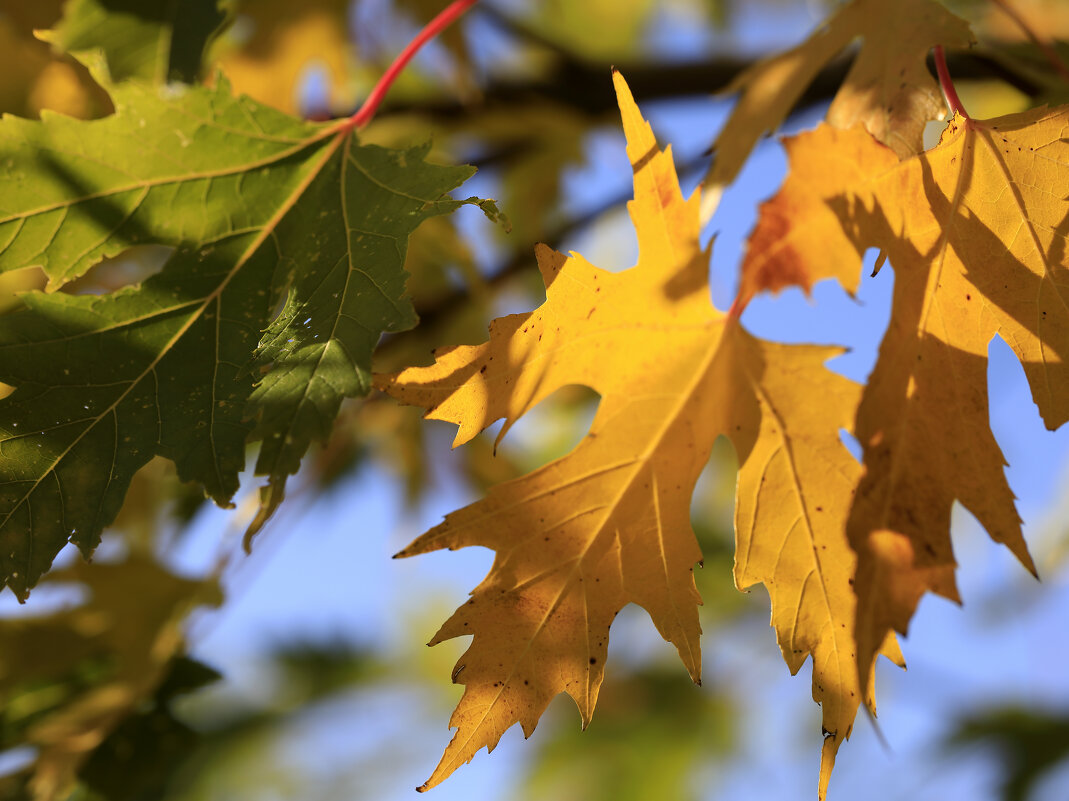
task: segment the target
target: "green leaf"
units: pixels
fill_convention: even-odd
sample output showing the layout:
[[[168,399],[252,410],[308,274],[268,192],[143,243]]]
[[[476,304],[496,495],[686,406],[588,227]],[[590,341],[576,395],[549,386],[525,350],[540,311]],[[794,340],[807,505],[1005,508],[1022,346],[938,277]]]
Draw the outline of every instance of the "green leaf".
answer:
[[[261,494],[261,509],[246,534],[246,544],[281,503],[286,477],[296,472],[312,440],[326,440],[343,398],[367,394],[371,386],[370,359],[381,332],[394,332],[413,327],[418,319],[404,293],[404,265],[409,235],[428,217],[452,211],[468,201],[429,200],[444,195],[470,174],[470,169],[431,167],[423,161],[427,148],[414,149],[404,153],[371,147],[347,148],[344,161],[331,167],[345,176],[328,176],[308,192],[309,200],[286,224],[319,231],[324,240],[333,244],[311,255],[292,288],[284,309],[264,334],[257,359],[262,366],[274,365],[253,394],[250,407],[260,422],[255,437],[263,440],[255,473],[271,477]],[[479,203],[490,219],[500,216],[491,201]],[[335,196],[340,177],[340,204]]]
[[[180,479],[198,481],[218,504],[227,505],[236,489],[254,416],[266,442],[260,470],[272,476],[268,514],[311,439],[327,433],[341,397],[366,392],[371,351],[382,332],[410,326],[416,320],[404,293],[403,259],[408,235],[426,216],[451,210],[461,203],[441,196],[471,175],[471,168],[429,166],[422,150],[394,151],[359,144],[348,123],[306,124],[245,98],[233,98],[223,81],[216,87],[163,93],[133,82],[113,89],[116,115],[90,123],[47,114],[40,123],[8,117],[0,125],[0,161],[10,177],[0,204],[0,271],[42,264],[53,288],[133,244],[156,243],[177,248],[162,270],[141,284],[101,297],[35,293],[24,296],[25,309],[0,318],[0,379],[18,389],[0,404],[0,579],[23,598],[69,539],[89,555],[118,511],[133,474],[156,454],[175,461]],[[250,409],[247,405],[258,376],[253,366],[275,363]],[[283,314],[272,326],[272,311],[288,296]]]
[[[192,84],[200,78],[204,53],[208,43],[219,30],[227,16],[218,9],[218,0],[69,0],[60,23],[44,38],[62,51],[67,52],[100,48],[104,52],[111,77],[117,81],[133,78],[160,83],[176,80]]]

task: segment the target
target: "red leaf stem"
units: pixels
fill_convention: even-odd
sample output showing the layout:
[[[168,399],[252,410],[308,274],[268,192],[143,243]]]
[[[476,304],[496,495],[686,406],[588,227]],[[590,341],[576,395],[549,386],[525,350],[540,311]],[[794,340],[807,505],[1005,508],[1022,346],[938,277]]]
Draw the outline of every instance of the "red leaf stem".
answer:
[[[967,120],[971,118],[964,108],[952,82],[947,65],[944,50],[941,45],[935,45],[934,50],[934,59],[941,87],[947,103],[950,108]]]
[[[358,129],[362,128],[370,122],[393,83],[419,49],[427,42],[435,37],[472,7],[479,0],[454,0],[423,28],[396,58],[374,87],[362,106],[347,120],[346,127]]]

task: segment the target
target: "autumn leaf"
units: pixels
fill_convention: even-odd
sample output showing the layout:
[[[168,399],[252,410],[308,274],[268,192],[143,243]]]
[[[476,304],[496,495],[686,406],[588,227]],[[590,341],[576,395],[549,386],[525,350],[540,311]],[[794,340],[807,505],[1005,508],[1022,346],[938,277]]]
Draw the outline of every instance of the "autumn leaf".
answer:
[[[848,536],[860,556],[857,581],[859,662],[864,678],[877,645],[891,628],[904,633],[921,595],[928,590],[958,601],[949,526],[952,503],[957,500],[973,513],[995,541],[1004,544],[1034,573],[1004,471],[1005,459],[990,429],[987,393],[987,353],[991,339],[998,334],[1018,355],[1046,426],[1054,430],[1069,418],[1069,276],[1066,272],[1065,236],[1069,210],[1069,143],[1063,138],[1069,109],[1038,110],[982,121],[955,117],[935,149],[903,162],[860,128],[842,132],[825,126],[786,142],[791,170],[781,192],[764,206],[744,266],[745,280],[754,290],[842,275],[851,289],[862,254],[870,247],[882,248],[896,272],[891,320],[857,415],[857,436],[864,449],[865,473],[849,518]]]
[[[65,5],[62,18],[51,31],[41,33],[41,37],[66,53],[100,48],[104,53],[112,79],[118,81],[134,78],[161,83],[176,80],[191,83],[200,78],[204,53],[210,39],[223,23],[225,16],[218,8],[219,0],[70,0]]]
[[[457,511],[404,549],[399,556],[478,545],[497,552],[491,572],[430,642],[475,635],[452,675],[466,690],[449,724],[459,729],[424,789],[434,786],[518,721],[529,736],[550,699],[566,691],[578,705],[584,726],[590,721],[604,673],[610,622],[631,601],[647,610],[661,635],[674,645],[693,680],[700,680],[698,597],[691,570],[701,557],[689,519],[691,494],[716,439],[723,434],[733,441],[741,463],[736,578],[740,589],[762,581],[770,587],[777,637],[792,672],[814,657],[814,697],[824,705],[825,775],[863,697],[858,684],[852,635],[855,600],[850,588],[854,562],[843,529],[859,467],[839,441],[839,427],[849,428],[859,388],[822,367],[838,348],[777,345],[754,338],[709,302],[708,252],[699,245],[699,195],[683,200],[670,154],[659,151],[621,76],[615,78],[634,176],[636,198],[628,205],[639,241],[639,265],[619,274],[596,268],[576,253],[566,258],[542,245],[536,250],[548,300],[534,312],[496,319],[487,344],[440,349],[434,365],[376,377],[376,386],[405,402],[428,408],[427,417],[458,424],[455,444],[465,443],[497,419],[505,419],[502,436],[517,419],[563,385],[583,384],[603,398],[588,435],[570,454],[528,475],[494,487],[484,500]],[[886,652],[898,659],[893,639]]]
[[[829,123],[843,128],[861,121],[871,133],[903,157],[920,152],[925,122],[944,117],[945,109],[939,89],[926,67],[926,55],[935,44],[950,48],[966,48],[974,41],[966,23],[933,0],[853,0],[835,13],[799,46],[755,64],[737,77],[724,93],[740,93],[734,109],[714,143],[715,157],[704,182],[713,192],[733,182],[758,138],[779,128],[821,69],[858,37],[863,40],[850,70],[826,114]]]
[[[35,293],[24,296],[24,309],[0,318],[0,380],[19,388],[0,404],[0,568],[4,582],[23,598],[68,539],[89,554],[118,510],[134,472],[157,454],[176,462],[180,479],[198,481],[217,503],[226,505],[237,488],[250,430],[263,440],[256,473],[270,477],[257,527],[281,500],[285,481],[313,440],[326,436],[342,398],[367,393],[371,353],[381,333],[415,324],[402,270],[408,235],[425,219],[463,204],[444,195],[472,174],[471,168],[429,166],[420,148],[403,151],[360,145],[348,121],[311,125],[230,93],[227,84],[162,94],[149,86],[132,81],[113,87],[116,115],[89,123],[48,114],[40,123],[8,117],[0,124],[0,163],[8,164],[6,190],[0,204],[0,271],[41,264],[53,289],[84,273],[96,262],[136,244],[156,243],[176,248],[162,271],[142,283],[104,296]],[[270,371],[259,382],[255,367]]]

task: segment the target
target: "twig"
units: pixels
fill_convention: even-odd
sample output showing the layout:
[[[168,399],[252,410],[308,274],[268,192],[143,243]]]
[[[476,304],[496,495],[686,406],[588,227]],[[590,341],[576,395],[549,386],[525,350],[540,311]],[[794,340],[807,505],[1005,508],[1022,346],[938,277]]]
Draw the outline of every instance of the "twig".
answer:
[[[479,0],[455,0],[429,22],[413,39],[397,57],[373,88],[363,105],[349,118],[344,127],[352,129],[361,129],[370,122],[393,83],[421,47],[440,33],[473,6]]]

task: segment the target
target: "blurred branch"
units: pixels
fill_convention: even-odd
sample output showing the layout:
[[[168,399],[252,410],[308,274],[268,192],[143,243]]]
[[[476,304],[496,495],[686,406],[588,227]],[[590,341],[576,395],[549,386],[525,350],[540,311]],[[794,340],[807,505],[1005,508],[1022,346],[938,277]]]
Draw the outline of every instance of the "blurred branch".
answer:
[[[1026,801],[1037,784],[1056,766],[1069,758],[1069,713],[1019,706],[1009,706],[1002,708],[994,708],[973,717],[959,721],[944,741],[944,748],[957,749],[971,745],[983,745],[989,747],[998,758],[1001,785],[999,797],[1003,801]]]
[[[592,115],[615,113],[617,108],[607,64],[590,62],[557,48],[557,63],[547,74],[523,78],[492,79],[484,89],[477,105],[443,97],[432,97],[416,102],[400,100],[385,107],[380,115],[417,113],[440,119],[468,118],[479,107],[499,109],[527,105],[536,98],[543,102],[551,101],[579,112]],[[714,94],[725,90],[737,76],[760,59],[719,58],[679,63],[641,61],[614,65],[626,76],[636,100],[642,101]],[[957,80],[1001,79],[1027,95],[1036,97],[1043,88],[1030,78],[1009,69],[997,59],[995,52],[975,51],[947,55],[949,68]],[[820,72],[801,98],[800,106],[830,101],[842,83],[850,66],[850,58],[838,58]]]

